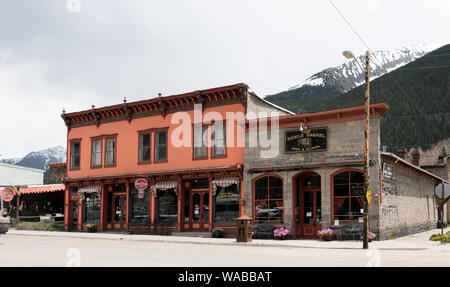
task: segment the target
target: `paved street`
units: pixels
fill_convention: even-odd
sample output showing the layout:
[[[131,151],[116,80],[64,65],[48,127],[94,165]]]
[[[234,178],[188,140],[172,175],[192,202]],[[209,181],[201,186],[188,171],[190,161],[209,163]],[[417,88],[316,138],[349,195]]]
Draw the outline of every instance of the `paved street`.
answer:
[[[211,266],[363,266],[371,265],[382,266],[450,266],[450,244],[444,245],[428,242],[427,239],[434,231],[395,240],[373,243],[369,251],[360,249],[360,242],[333,242],[331,246],[315,241],[264,241],[265,245],[272,243],[272,247],[268,246],[262,247],[258,246],[258,240],[251,246],[237,245],[230,239],[214,239],[184,238],[178,237],[178,243],[174,238],[168,237],[130,236],[119,239],[115,233],[111,235],[98,234],[97,238],[79,237],[87,234],[77,234],[59,233],[67,237],[61,237],[57,234],[53,236],[42,236],[45,232],[30,232],[29,234],[11,231],[7,236],[0,236],[0,266],[66,266],[67,264],[85,266],[176,266],[180,267]],[[166,238],[166,242],[159,241],[143,241],[150,237],[154,240],[161,238]],[[183,244],[180,240],[187,240]]]

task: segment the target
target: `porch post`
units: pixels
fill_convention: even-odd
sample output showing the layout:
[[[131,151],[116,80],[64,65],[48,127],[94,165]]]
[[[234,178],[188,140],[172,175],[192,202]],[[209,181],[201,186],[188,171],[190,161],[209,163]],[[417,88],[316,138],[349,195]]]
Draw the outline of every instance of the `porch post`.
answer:
[[[151,233],[154,233],[155,231],[155,212],[155,198],[152,193],[153,192],[149,191],[150,193],[150,229]]]
[[[181,230],[181,224],[182,220],[181,216],[182,194],[182,187],[181,180],[179,180],[178,183],[178,194],[177,199],[178,203],[177,206],[177,223],[178,221],[177,228],[177,232],[180,232]]]
[[[84,204],[84,199],[83,201],[84,195],[82,195],[79,199],[78,219],[78,221],[77,228],[79,232],[82,232],[83,230],[83,216],[85,207]],[[81,183],[78,184],[78,188],[79,190],[82,186]]]
[[[105,211],[107,210],[106,203],[107,203],[106,198],[105,186],[103,182],[102,181],[101,188],[101,199],[100,224],[100,232],[103,232],[105,227]]]
[[[130,228],[129,229],[130,215],[130,184],[128,179],[126,182],[126,231],[129,232]]]
[[[66,184],[65,186],[65,190],[64,207],[64,227],[65,231],[69,231],[70,215],[70,189],[68,184]]]
[[[213,202],[212,185],[212,177],[209,177],[209,213],[209,229],[208,227],[209,232],[212,232],[213,226]]]

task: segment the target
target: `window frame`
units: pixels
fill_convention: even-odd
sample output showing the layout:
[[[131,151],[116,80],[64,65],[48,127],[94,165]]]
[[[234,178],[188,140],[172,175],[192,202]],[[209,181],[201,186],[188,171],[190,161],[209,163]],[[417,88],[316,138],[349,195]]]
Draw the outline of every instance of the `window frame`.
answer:
[[[259,176],[252,180],[253,200],[253,216],[255,224],[269,224],[278,226],[279,225],[283,225],[285,221],[284,219],[285,215],[284,204],[284,178],[278,175],[274,174],[264,174]],[[260,202],[264,201],[268,202],[268,203],[272,201],[276,202],[277,201],[281,201],[281,205],[279,205],[283,208],[282,211],[281,222],[279,222],[275,223],[268,220],[264,222],[257,222],[257,220],[261,218],[266,218],[264,217],[256,217],[256,201]],[[269,194],[270,196],[270,189],[269,191],[270,183],[270,177],[273,177],[278,179],[281,180],[281,192],[282,196],[281,199],[270,199]],[[256,182],[266,177],[268,178],[267,184],[268,194],[268,198],[259,200],[256,199]],[[271,218],[268,215],[267,219]],[[269,207],[268,208],[270,209],[270,205],[268,205]]]
[[[208,125],[206,125],[202,123],[197,123],[199,124],[192,124],[192,144],[193,142],[192,148],[193,152],[192,157],[193,160],[204,160],[209,158],[208,145],[208,136],[209,132],[208,129]],[[205,135],[206,132],[206,144],[201,148],[204,148],[206,152],[205,151],[205,156],[200,157],[196,156],[196,151],[195,153],[196,147],[196,141],[195,134],[196,128],[199,128],[201,125],[202,131],[202,143],[203,143]]]
[[[227,139],[226,134],[226,127],[227,129],[226,121],[220,121],[213,123],[211,126],[211,158],[225,158],[227,157],[227,153],[226,140]],[[214,152],[215,148],[214,147],[215,137],[214,128],[216,125],[220,125],[222,126],[223,138],[223,142],[224,154],[216,154],[215,156]]]
[[[363,200],[363,204],[360,208],[364,208],[364,202],[365,198],[364,194],[360,196],[352,196],[351,193],[352,182],[351,179],[351,173],[354,172],[360,173],[364,178],[364,171],[357,169],[350,168],[348,169],[342,169],[335,172],[331,175],[331,225],[335,224],[336,217],[335,212],[335,199],[349,199],[349,210],[351,210],[351,202],[353,198],[358,199],[356,198],[360,198]],[[335,186],[334,181],[335,177],[345,172],[349,172],[348,185],[348,196],[335,196]],[[343,219],[339,219],[339,226],[342,226],[352,224],[363,224],[356,220],[344,220],[347,222],[342,223]],[[364,180],[362,184],[364,190]],[[345,184],[340,184],[343,185]]]
[[[95,137],[91,138],[91,156],[90,167],[93,168],[101,168],[103,165],[103,137]],[[94,153],[94,148],[93,146],[95,141],[100,141],[100,161],[98,165],[94,165],[93,159]]]
[[[69,141],[70,143],[70,158],[69,170],[80,170],[81,168],[81,139],[73,139]],[[78,154],[78,167],[73,167],[73,146],[74,144],[78,144],[79,145]]]
[[[168,128],[165,128],[161,129],[156,129],[152,132],[154,132],[153,141],[154,141],[153,150],[154,154],[153,159],[153,163],[167,163],[168,161],[168,146],[169,148],[168,141]],[[157,157],[157,148],[159,147],[157,144],[158,136],[156,135],[163,132],[165,132],[166,136],[165,151],[165,159],[161,160],[158,160]]]
[[[117,135],[107,135],[109,136],[104,136],[105,140],[105,150],[104,163],[104,167],[116,167],[117,165],[117,147],[118,149],[117,140]],[[114,156],[114,163],[112,164],[108,164],[107,162],[108,152],[107,147],[108,149],[108,143],[107,145],[109,139],[114,139],[115,145],[113,156]]]
[[[138,134],[138,164],[143,165],[152,163],[152,131],[150,130],[147,130],[143,131],[139,131]],[[147,135],[148,133],[149,139],[149,157],[148,161],[142,161],[141,158],[141,151],[143,147],[141,145],[141,138],[143,135]]]
[[[213,209],[214,207],[213,222],[216,223],[227,223],[234,222],[236,217],[237,218],[238,218],[240,213],[240,206],[241,208],[240,201],[240,183],[236,184],[234,184],[227,187],[225,188],[229,188],[233,186],[236,186],[236,192],[238,196],[238,198],[237,203],[230,204],[226,204],[227,208],[227,211],[229,210],[228,207],[231,205],[237,205],[237,209],[236,216],[233,217],[233,219],[228,221],[224,220],[217,220],[216,217],[217,208],[216,206],[217,202],[216,200],[219,193],[219,191],[216,191],[216,193],[213,198]],[[219,188],[219,187],[220,186],[216,187]]]

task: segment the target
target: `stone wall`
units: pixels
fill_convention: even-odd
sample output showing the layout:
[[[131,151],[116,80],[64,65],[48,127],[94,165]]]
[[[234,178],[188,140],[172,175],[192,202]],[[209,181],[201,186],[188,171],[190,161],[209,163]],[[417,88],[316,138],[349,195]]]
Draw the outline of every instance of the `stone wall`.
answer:
[[[418,171],[399,163],[396,164],[393,160],[383,157],[383,161],[393,166],[393,172],[394,176],[392,180],[383,179],[383,190],[381,208],[380,236],[382,240],[388,239],[392,236],[403,236],[424,231],[430,228],[435,228],[438,219],[436,199],[434,195],[434,189],[437,181],[430,177]]]
[[[49,171],[49,184],[60,184],[61,182],[61,177],[65,177],[66,175],[66,166],[50,166]]]
[[[272,157],[262,159],[262,151],[268,151],[270,148],[262,148],[260,144],[254,148],[249,145],[250,139],[255,140],[259,134],[250,130],[246,135],[244,182],[244,198],[246,203],[244,211],[246,215],[253,216],[253,180],[262,174],[274,174],[283,177],[284,225],[293,228],[293,212],[292,207],[293,192],[298,192],[293,190],[293,177],[304,171],[313,171],[321,176],[322,203],[322,227],[332,226],[331,217],[331,175],[337,171],[349,168],[354,168],[363,171],[363,164],[351,165],[351,162],[364,160],[364,120],[341,122],[309,127],[310,128],[327,128],[327,151],[322,151],[295,153],[285,153],[285,135],[286,131],[298,130],[298,127],[277,130],[273,135],[278,135],[277,153]],[[374,164],[369,171],[370,178],[369,182],[373,193],[370,211],[370,217],[371,231],[379,232],[379,211],[378,204],[379,192],[380,134],[380,119],[371,119],[370,142],[370,157]],[[268,168],[267,172],[252,172],[253,168]],[[286,166],[299,166],[294,170],[282,170]],[[301,166],[314,164],[321,165],[310,169]],[[271,171],[269,167],[277,167]]]

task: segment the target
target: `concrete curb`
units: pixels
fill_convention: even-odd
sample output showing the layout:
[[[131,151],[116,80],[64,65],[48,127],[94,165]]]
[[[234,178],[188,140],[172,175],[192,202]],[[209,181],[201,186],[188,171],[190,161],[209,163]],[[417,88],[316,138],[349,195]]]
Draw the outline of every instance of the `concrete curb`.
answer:
[[[286,241],[264,240],[257,240],[247,243],[237,243],[235,239],[184,237],[167,236],[157,235],[141,235],[119,234],[95,233],[64,232],[42,231],[27,231],[10,229],[7,235],[20,236],[51,237],[81,239],[108,240],[133,241],[156,243],[170,243],[183,244],[210,245],[259,247],[300,248],[333,249],[340,250],[362,250],[362,243],[358,241],[349,241],[341,242],[335,241],[329,242],[325,242],[314,240],[292,240]],[[420,244],[407,244],[396,240],[391,242],[387,241],[375,242],[369,245],[369,249],[376,250],[384,250],[388,251],[401,250],[407,251],[418,250],[426,250],[436,245],[431,244],[427,241]],[[378,245],[389,245],[383,247]]]

